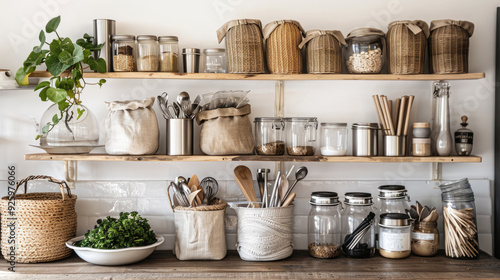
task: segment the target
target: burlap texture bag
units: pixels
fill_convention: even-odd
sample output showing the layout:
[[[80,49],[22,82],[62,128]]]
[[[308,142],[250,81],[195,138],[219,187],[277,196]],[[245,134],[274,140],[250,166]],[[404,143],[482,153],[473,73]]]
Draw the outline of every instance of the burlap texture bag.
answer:
[[[200,147],[202,152],[208,155],[229,155],[252,154],[254,149],[254,138],[252,132],[252,125],[248,116],[251,112],[251,107],[249,103],[243,107],[238,109],[234,108],[223,108],[212,110],[203,111],[198,114],[196,118],[197,123],[201,125],[200,138]]]
[[[156,115],[152,108],[155,98],[151,97],[143,100],[120,101],[106,102],[106,105],[109,111],[105,124],[106,134],[106,138],[105,149],[108,154],[119,155],[136,155],[155,154],[159,147],[159,130]]]
[[[337,30],[311,30],[306,32],[306,36],[299,46],[299,48],[303,48],[307,43],[306,52],[307,73],[312,74],[328,74],[341,73],[342,55],[342,46],[346,45],[345,39],[342,33]]]
[[[429,29],[426,22],[419,20],[412,21],[407,20],[403,21],[395,21],[390,23],[388,27],[388,31],[386,35],[388,51],[388,64],[389,73],[394,74],[423,74],[424,72],[426,45],[429,34]]]
[[[280,20],[269,23],[264,27],[263,32],[265,40],[266,50],[267,64],[270,74],[297,74],[302,73],[302,53],[299,47],[305,32],[299,22],[292,20]]]

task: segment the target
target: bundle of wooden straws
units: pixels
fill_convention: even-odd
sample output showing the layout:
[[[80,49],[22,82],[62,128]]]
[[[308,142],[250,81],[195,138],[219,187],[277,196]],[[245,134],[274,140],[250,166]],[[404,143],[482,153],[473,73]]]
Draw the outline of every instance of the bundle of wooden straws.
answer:
[[[447,256],[454,258],[459,258],[464,257],[473,258],[479,255],[477,237],[477,228],[475,222],[473,208],[468,208],[457,210],[450,207],[443,207],[445,239],[445,251]]]
[[[372,95],[375,105],[381,128],[382,127],[384,135],[407,136],[410,116],[414,99],[413,95],[408,96],[404,96],[396,99],[395,117],[393,119],[392,108],[392,101],[388,100],[387,96],[381,95],[379,100],[379,95]]]

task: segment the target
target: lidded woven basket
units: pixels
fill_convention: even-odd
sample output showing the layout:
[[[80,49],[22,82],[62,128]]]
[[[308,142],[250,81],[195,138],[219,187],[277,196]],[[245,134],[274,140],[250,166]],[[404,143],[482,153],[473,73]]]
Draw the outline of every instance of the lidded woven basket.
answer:
[[[469,39],[473,34],[474,30],[474,25],[472,22],[451,20],[445,19],[447,20],[436,20],[431,22],[430,31],[429,47],[430,49],[430,67],[431,73],[438,74],[449,74],[468,73],[468,67]]]
[[[280,20],[269,23],[265,26],[263,31],[266,42],[266,50],[267,64],[270,74],[295,74],[302,73],[302,53],[299,47],[303,37],[304,31],[300,24],[296,21],[292,20]]]
[[[2,249],[2,254],[6,260],[11,260],[11,246],[15,246],[14,261],[21,263],[34,263],[54,261],[65,258],[71,255],[72,250],[65,245],[66,241],[75,237],[77,226],[77,215],[75,209],[77,195],[72,195],[65,181],[58,181],[51,177],[47,176],[31,176],[18,182],[15,190],[10,197],[8,196],[2,197],[0,204],[1,213],[2,235],[1,245]],[[48,179],[49,182],[58,184],[62,193],[26,193],[27,185],[28,180]],[[15,194],[21,184],[24,184],[25,194]],[[12,206],[12,202],[15,202],[14,211],[8,207]],[[9,240],[15,240],[15,243],[9,243]],[[63,193],[65,188],[67,193]],[[15,228],[15,233],[11,232]],[[15,223],[12,227],[13,220]]]
[[[312,74],[328,74],[341,73],[342,55],[342,46],[346,45],[345,39],[342,33],[337,30],[332,31],[328,30],[311,30],[306,32],[306,36],[299,46],[302,49],[306,44],[306,59],[307,73]]]
[[[386,35],[388,50],[388,56],[389,73],[394,74],[424,74],[425,57],[427,40],[429,36],[429,29],[426,22],[419,20],[411,21],[405,20],[391,22],[388,27],[388,31]]]
[[[265,68],[263,42],[262,29],[261,21],[256,19],[241,19],[237,20],[233,20],[226,23],[217,30],[219,44],[225,37],[226,54],[228,65],[228,73],[265,73]]]

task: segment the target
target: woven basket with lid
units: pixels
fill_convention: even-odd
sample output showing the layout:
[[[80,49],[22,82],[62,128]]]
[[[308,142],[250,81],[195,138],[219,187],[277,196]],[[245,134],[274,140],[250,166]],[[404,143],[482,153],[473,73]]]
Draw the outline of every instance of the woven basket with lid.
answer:
[[[264,55],[262,29],[261,21],[254,19],[242,19],[238,20],[232,20],[223,25],[217,32],[219,43],[225,38],[226,53],[228,65],[228,73],[265,73]]]
[[[307,73],[314,74],[328,74],[341,73],[342,55],[342,45],[346,44],[343,34],[337,30],[332,31],[328,30],[324,31],[320,30],[311,30],[306,32],[306,36],[299,46],[302,49],[307,43],[306,52]]]
[[[438,74],[449,74],[468,73],[468,68],[469,37],[471,37],[474,31],[474,24],[467,21],[443,20],[436,20],[431,22],[430,31],[429,47],[430,49],[430,67],[431,73]]]
[[[394,74],[424,74],[425,57],[426,45],[429,34],[429,29],[426,22],[419,20],[413,21],[396,21],[389,24],[388,31],[386,35],[388,50],[389,73]]]
[[[299,47],[303,37],[304,31],[300,24],[296,21],[292,20],[280,20],[269,23],[265,26],[263,31],[266,42],[266,53],[268,69],[271,74],[297,74],[302,72],[302,53]]]

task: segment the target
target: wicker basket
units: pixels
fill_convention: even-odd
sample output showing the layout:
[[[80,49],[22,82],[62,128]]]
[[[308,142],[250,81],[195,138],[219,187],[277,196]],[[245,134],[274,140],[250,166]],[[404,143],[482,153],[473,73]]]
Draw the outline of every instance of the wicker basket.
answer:
[[[223,25],[217,32],[219,44],[225,36],[226,53],[228,65],[228,73],[265,73],[264,53],[263,46],[263,40],[260,20],[252,19],[241,19],[239,20],[232,20]]]
[[[343,35],[339,30],[331,31],[311,30],[306,33],[306,37],[299,46],[302,49],[307,43],[306,52],[307,73],[314,74],[328,74],[341,73],[342,55],[342,45],[346,45],[346,43]]]
[[[440,74],[449,74],[468,73],[468,68],[469,39],[472,35],[474,30],[474,24],[466,21],[442,20],[431,21],[429,45],[430,49],[430,67],[431,73]]]
[[[272,22],[266,25],[263,32],[266,40],[266,53],[268,69],[271,74],[295,74],[302,73],[302,53],[299,47],[303,37],[304,31],[300,24],[296,21],[290,20],[281,20]]]
[[[11,246],[15,245],[15,253],[14,258],[15,262],[24,263],[33,263],[54,261],[68,257],[73,252],[64,243],[70,239],[75,237],[77,226],[77,215],[75,211],[76,195],[72,195],[65,181],[58,181],[48,176],[31,176],[18,182],[15,190],[11,196],[2,197],[0,204],[1,211],[2,237],[1,245],[2,249],[2,254],[6,260],[11,260]],[[28,180],[47,179],[51,182],[59,185],[61,193],[26,193]],[[21,184],[24,184],[25,194],[15,194]],[[15,227],[16,233],[12,235],[10,225],[15,217]],[[10,212],[9,206],[12,206],[12,201],[15,201],[15,209],[14,213]],[[16,243],[8,243],[13,237]],[[67,196],[64,192],[65,188],[67,192]]]
[[[394,74],[423,74],[424,72],[426,45],[427,39],[429,35],[429,29],[427,23],[419,20],[413,21],[396,21],[389,24],[386,36],[387,40],[388,51],[389,73]]]

